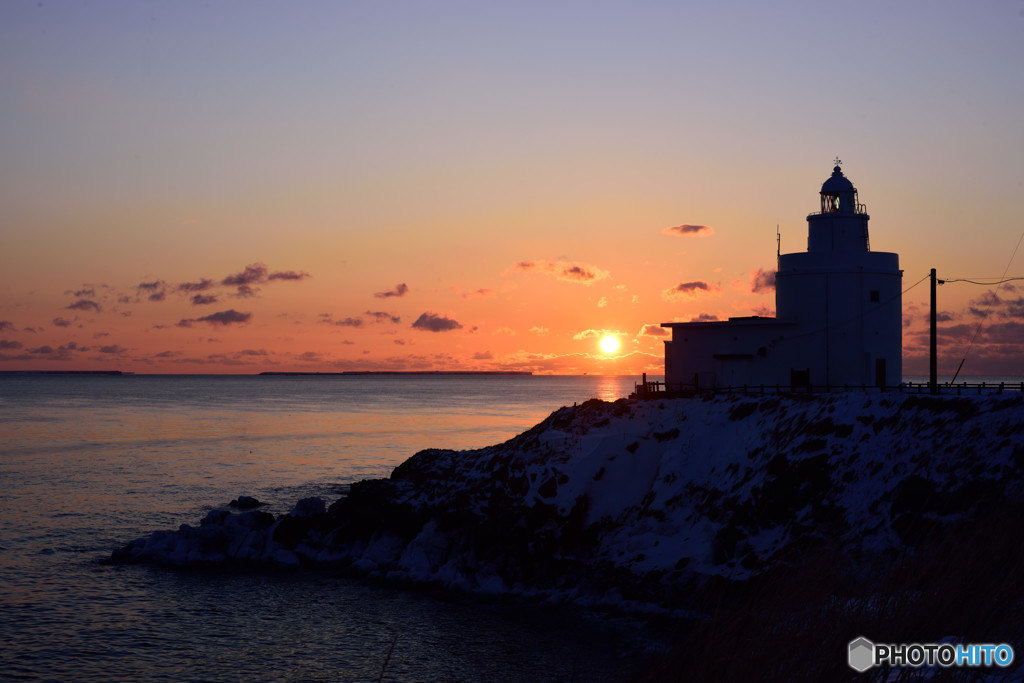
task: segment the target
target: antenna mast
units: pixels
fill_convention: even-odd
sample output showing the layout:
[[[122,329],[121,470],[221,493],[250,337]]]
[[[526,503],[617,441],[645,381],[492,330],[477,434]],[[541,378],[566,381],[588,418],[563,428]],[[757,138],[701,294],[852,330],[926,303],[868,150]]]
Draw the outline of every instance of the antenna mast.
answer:
[[[777,271],[780,265],[781,253],[781,235],[778,222],[777,223]]]

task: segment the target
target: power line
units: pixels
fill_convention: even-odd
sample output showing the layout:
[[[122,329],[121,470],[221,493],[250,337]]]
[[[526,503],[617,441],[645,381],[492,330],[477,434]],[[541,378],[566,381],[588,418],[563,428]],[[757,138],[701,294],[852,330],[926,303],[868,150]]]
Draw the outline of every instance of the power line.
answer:
[[[1011,255],[1007,265],[1007,268],[1004,270],[1003,277],[1005,277],[1006,273],[1009,269],[1010,265],[1012,265],[1013,260],[1020,246],[1022,241],[1024,241],[1024,232],[1023,230],[1016,246]]]
[[[989,278],[990,279],[997,280],[992,282],[980,282],[976,280],[985,280],[987,278],[982,278],[968,279],[964,278],[954,279],[941,279],[937,281],[941,284],[959,282],[964,282],[977,285],[988,286],[993,286],[1005,283],[1006,282],[1024,280],[1024,277],[1013,277],[1007,278],[1003,277],[1003,279]]]
[[[901,295],[905,294],[913,289],[930,277],[930,273],[925,275],[925,276],[902,292]]]

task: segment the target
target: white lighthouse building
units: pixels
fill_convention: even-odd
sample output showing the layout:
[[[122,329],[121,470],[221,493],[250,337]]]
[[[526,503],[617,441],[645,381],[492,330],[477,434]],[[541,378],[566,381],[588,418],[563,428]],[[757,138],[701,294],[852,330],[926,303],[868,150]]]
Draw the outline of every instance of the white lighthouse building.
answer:
[[[779,255],[776,279],[776,318],[745,317],[713,322],[662,323],[673,335],[665,344],[665,379],[670,389],[705,389],[728,386],[761,385],[800,387],[885,386],[898,385],[902,378],[902,354],[901,273],[898,254],[870,251],[866,208],[858,201],[858,191],[837,164],[820,190],[820,211],[808,215],[808,251]]]

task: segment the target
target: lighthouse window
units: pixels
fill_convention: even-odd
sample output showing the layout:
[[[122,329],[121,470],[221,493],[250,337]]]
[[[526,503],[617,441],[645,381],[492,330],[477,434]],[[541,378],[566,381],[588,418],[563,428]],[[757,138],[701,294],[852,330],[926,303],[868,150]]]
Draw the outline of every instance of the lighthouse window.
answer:
[[[870,302],[875,303],[880,302],[880,294],[879,290],[870,290]]]

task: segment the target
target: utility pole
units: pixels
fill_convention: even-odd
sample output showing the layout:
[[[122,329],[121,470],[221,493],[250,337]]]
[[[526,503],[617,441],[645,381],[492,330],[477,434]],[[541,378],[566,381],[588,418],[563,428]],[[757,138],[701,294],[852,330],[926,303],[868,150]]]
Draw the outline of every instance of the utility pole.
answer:
[[[930,393],[934,394],[938,394],[937,373],[937,324],[936,301],[936,286],[937,282],[936,269],[932,268],[930,272],[930,357],[929,361],[930,375],[929,381]]]

